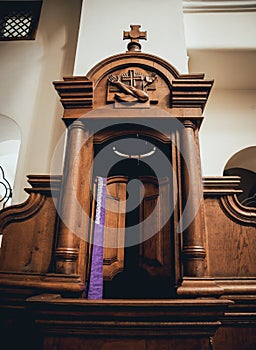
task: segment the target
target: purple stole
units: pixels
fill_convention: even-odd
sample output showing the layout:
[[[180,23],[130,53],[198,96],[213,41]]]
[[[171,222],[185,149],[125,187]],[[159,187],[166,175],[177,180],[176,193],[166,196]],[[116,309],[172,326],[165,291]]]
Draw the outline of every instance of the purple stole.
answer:
[[[97,195],[96,212],[94,225],[93,240],[93,244],[91,262],[90,276],[89,280],[88,293],[88,299],[103,299],[103,271],[104,235],[105,214],[106,192],[106,179],[101,177],[97,177]]]

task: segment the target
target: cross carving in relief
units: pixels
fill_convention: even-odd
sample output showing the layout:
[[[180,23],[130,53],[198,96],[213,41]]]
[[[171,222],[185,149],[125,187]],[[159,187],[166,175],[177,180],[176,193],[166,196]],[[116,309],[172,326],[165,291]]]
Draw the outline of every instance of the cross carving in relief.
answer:
[[[128,82],[130,86],[136,87],[136,81],[143,81],[144,76],[143,78],[142,74],[136,74],[134,69],[130,70],[128,70],[128,73],[122,75],[122,81],[127,82]]]
[[[139,43],[139,39],[142,39],[147,40],[147,31],[140,31],[140,29],[141,25],[130,25],[131,30],[129,31],[124,31],[123,34],[123,40],[130,39],[131,41],[127,44],[128,51],[140,51],[141,49],[141,44]]]

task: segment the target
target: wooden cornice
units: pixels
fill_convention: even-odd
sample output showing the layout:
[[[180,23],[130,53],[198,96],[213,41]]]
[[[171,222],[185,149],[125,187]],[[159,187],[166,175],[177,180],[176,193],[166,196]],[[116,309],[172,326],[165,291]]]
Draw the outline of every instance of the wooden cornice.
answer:
[[[210,92],[213,85],[213,80],[193,79],[186,79],[182,78],[180,79],[174,79],[172,82],[172,107],[177,108],[201,108],[202,112],[204,109]]]
[[[57,81],[53,83],[61,99],[60,100],[65,110],[66,109],[90,108],[94,107],[93,106],[93,83],[85,77],[64,77],[64,81]]]
[[[31,192],[44,194],[50,196],[52,196],[58,193],[60,188],[62,177],[61,175],[29,175],[27,176],[29,184],[33,187],[29,188],[25,188],[26,193],[33,193]]]
[[[133,336],[144,337],[152,336],[161,337],[180,336],[181,332],[183,336],[196,336],[201,335],[205,337],[211,337],[220,325],[219,319],[224,316],[224,312],[232,302],[228,300],[209,299],[157,300],[98,300],[96,301],[83,299],[61,298],[57,295],[51,295],[41,295],[29,298],[26,303],[28,309],[36,322],[44,332],[54,334],[64,333],[66,335],[90,335],[128,337],[132,334]]]
[[[144,127],[145,128],[140,128],[136,125],[134,126],[130,126],[129,130],[126,129],[128,128],[122,128],[118,123],[117,126],[113,127],[109,130],[104,130],[94,134],[94,143],[97,144],[101,144],[110,140],[114,137],[130,136],[134,136],[134,137],[138,134],[143,135],[143,136],[152,138],[163,143],[169,143],[170,141],[170,135],[168,135],[168,130],[165,134],[154,130],[153,131],[148,128]]]
[[[216,197],[217,196],[230,195],[242,193],[242,190],[238,188],[240,184],[240,177],[238,176],[209,176],[203,178],[203,186],[204,196],[212,196]]]

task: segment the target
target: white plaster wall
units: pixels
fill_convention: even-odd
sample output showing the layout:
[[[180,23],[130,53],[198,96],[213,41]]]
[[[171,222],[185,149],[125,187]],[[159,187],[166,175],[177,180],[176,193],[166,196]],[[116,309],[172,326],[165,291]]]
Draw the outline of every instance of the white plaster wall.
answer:
[[[190,13],[184,14],[184,24],[187,48],[209,49],[218,49],[222,48],[229,49],[250,49],[256,47],[256,12],[236,12],[218,13]]]
[[[244,148],[256,145],[256,90],[231,90],[216,89],[210,96],[204,115],[205,118],[201,127],[200,134],[201,155],[202,163],[203,175],[222,175],[225,166],[230,157],[240,150]]]
[[[127,41],[123,41],[123,30],[130,30],[130,24],[141,24],[141,30],[147,30],[148,36],[147,41],[141,39],[142,47],[142,51],[157,55],[170,62],[182,73],[187,73],[187,61],[184,32],[182,6],[182,0],[130,0],[125,2],[118,0],[88,0],[83,2],[80,29],[74,72],[75,75],[84,75],[98,62],[107,57],[117,53],[122,53],[126,51]]]
[[[200,131],[201,154],[203,175],[222,175],[226,163],[234,154],[243,148],[256,145],[256,71],[255,67],[256,59],[256,12],[230,12],[222,13],[184,13],[184,27],[189,59],[189,69],[190,73],[199,72],[205,73],[207,78],[215,80],[213,89],[208,100],[204,114],[205,118]]]
[[[40,174],[49,173],[50,164],[53,151],[58,140],[65,129],[61,120],[62,108],[51,81],[62,79],[64,75],[72,75],[80,14],[81,0],[44,0],[36,40],[26,41],[0,42],[0,72],[1,76],[0,85],[0,113],[8,116],[15,120],[20,127],[22,140],[14,189],[14,198],[13,203],[22,201],[26,198],[26,194],[22,189],[28,185],[26,179],[26,174]]]

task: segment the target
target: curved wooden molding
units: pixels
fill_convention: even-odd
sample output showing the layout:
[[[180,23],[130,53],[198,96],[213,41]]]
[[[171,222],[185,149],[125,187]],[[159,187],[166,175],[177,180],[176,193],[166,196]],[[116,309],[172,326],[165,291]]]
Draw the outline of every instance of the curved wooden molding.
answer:
[[[29,197],[24,203],[17,205],[11,206],[3,210],[0,214],[0,234],[2,234],[5,227],[13,222],[17,222],[24,221],[30,218],[36,214],[41,209],[44,204],[45,200],[45,196],[44,196],[39,193],[31,193]]]
[[[104,258],[103,273],[105,282],[106,281],[110,281],[117,275],[122,272],[124,268],[123,267],[123,263],[120,263],[120,261],[106,261]]]
[[[30,218],[40,211],[45,202],[47,196],[58,195],[61,178],[60,176],[36,175],[28,175],[28,181],[32,187],[30,188],[26,188],[25,191],[30,194],[30,195],[26,201],[20,204],[11,206],[6,208],[0,212],[0,235],[6,226],[13,222],[18,222],[26,220]]]
[[[256,226],[256,208],[248,207],[242,205],[239,201],[236,195],[236,194],[232,195],[229,195],[222,197],[219,198],[219,200],[221,207],[230,218],[236,221],[240,224],[247,225],[251,225]]]
[[[95,88],[104,75],[105,76],[109,74],[113,71],[117,69],[117,67],[129,67],[132,63],[134,66],[138,66],[142,68],[154,68],[154,70],[158,71],[161,75],[166,77],[170,83],[175,77],[175,79],[192,77],[190,78],[195,79],[203,79],[204,75],[203,74],[187,75],[188,74],[183,75],[179,74],[175,67],[168,62],[157,56],[145,53],[139,52],[128,52],[124,53],[111,56],[103,60],[97,64],[90,70],[86,76],[88,80],[93,80]]]
[[[136,128],[137,125],[132,126],[132,123],[129,130],[125,129],[125,128],[122,130],[120,125],[117,126],[119,127],[115,130],[113,127],[111,130],[104,130],[104,129],[93,135],[95,145],[96,144],[102,144],[108,141],[116,139],[120,139],[122,137],[127,137],[131,136],[136,137],[137,134],[144,137],[148,138],[152,138],[159,142],[168,143],[170,143],[170,135],[162,133],[156,130],[152,130],[144,128],[145,129],[140,129]]]

